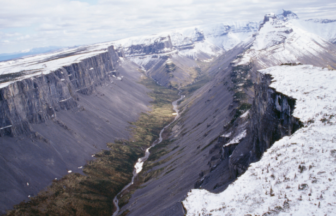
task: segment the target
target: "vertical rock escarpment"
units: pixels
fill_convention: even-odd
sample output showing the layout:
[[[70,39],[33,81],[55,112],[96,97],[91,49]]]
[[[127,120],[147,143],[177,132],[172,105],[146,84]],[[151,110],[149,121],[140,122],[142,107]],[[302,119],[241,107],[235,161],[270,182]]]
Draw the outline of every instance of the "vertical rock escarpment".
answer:
[[[118,65],[119,58],[112,45],[106,53],[102,53],[96,56],[94,56],[61,68],[48,74],[41,74],[41,75],[15,82],[0,90],[0,136],[16,136],[22,134],[27,134],[31,133],[30,123],[42,123],[47,119],[51,119],[55,117],[58,110],[70,109],[77,106],[76,100],[78,100],[77,93],[86,94],[91,94],[95,86],[99,85],[113,73]]]
[[[255,96],[250,113],[249,125],[247,129],[248,135],[235,149],[230,157],[229,164],[231,174],[236,177],[245,172],[249,164],[259,160],[264,152],[276,141],[285,136],[291,135],[302,126],[300,120],[292,116],[293,111],[295,107],[295,99],[289,97],[280,93],[269,87],[272,79],[270,75],[265,75],[258,73],[257,78],[257,83],[255,86]]]
[[[170,36],[166,36],[164,37],[160,37],[148,44],[140,44],[132,45],[126,48],[125,51],[126,56],[138,56],[147,55],[164,53],[168,51],[171,51],[173,47],[172,42]]]

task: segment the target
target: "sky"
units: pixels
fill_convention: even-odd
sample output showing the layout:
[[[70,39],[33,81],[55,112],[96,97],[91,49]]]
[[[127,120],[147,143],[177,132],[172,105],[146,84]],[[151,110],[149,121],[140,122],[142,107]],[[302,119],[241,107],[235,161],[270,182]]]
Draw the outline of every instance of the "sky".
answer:
[[[33,48],[52,46],[74,46],[116,40],[133,36],[148,35],[177,28],[189,27],[197,25],[230,21],[261,21],[266,13],[274,12],[280,9],[292,10],[302,19],[319,18],[336,19],[336,0],[283,0],[279,1],[261,0],[170,0],[163,1],[145,0],[21,0],[0,0],[0,53],[9,53],[26,51]]]

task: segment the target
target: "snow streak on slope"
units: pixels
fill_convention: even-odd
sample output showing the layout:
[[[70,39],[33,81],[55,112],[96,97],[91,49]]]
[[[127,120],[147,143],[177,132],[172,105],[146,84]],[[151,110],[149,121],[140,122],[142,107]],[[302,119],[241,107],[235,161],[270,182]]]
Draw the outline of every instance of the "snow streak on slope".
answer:
[[[278,141],[265,153],[260,161],[250,165],[249,169],[223,192],[219,194],[213,194],[205,190],[193,189],[183,203],[187,210],[187,215],[261,215],[268,213],[267,215],[334,215],[336,207],[336,107],[336,91],[336,72],[307,65],[293,67],[289,66],[278,66],[259,71],[265,74],[270,74],[274,79],[271,85],[275,90],[296,99],[296,106],[293,115],[301,120],[306,125],[291,136],[285,137]]]

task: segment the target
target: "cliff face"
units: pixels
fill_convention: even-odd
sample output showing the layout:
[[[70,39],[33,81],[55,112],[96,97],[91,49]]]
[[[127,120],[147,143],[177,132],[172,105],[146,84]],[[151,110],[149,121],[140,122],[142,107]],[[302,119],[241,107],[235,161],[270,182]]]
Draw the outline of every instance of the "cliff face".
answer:
[[[147,112],[150,99],[147,94],[148,90],[138,82],[142,75],[138,71],[139,67],[126,60],[121,60],[111,46],[108,51],[61,68],[49,74],[40,75],[13,83],[0,90],[0,177],[0,214],[23,200],[27,200],[29,195],[33,196],[48,185],[56,178],[60,179],[70,171],[82,173],[81,168],[88,161],[93,159],[95,153],[107,148],[106,143],[119,139],[129,139],[129,122],[135,121],[141,112]]]
[[[246,171],[250,163],[260,160],[263,153],[276,141],[284,137],[292,134],[302,126],[301,122],[296,118],[292,116],[295,105],[295,100],[278,92],[268,86],[271,84],[271,76],[258,73],[257,76],[257,83],[255,86],[255,96],[250,113],[250,117],[247,129],[248,135],[235,149],[229,159],[229,165],[231,173],[235,178]]]
[[[184,215],[183,209],[180,205],[179,201],[183,200],[187,192],[193,188],[201,188],[217,193],[222,191],[240,175],[245,172],[250,164],[259,160],[267,149],[276,141],[285,136],[293,134],[301,125],[300,121],[292,116],[295,105],[295,100],[270,88],[271,76],[259,74],[254,67],[231,67],[227,65],[218,65],[213,68],[225,68],[211,81],[194,93],[192,97],[183,102],[181,110],[185,109],[176,124],[172,129],[171,142],[163,149],[168,153],[152,163],[160,164],[144,173],[150,176],[155,171],[154,178],[150,179],[139,189],[133,193],[129,203],[124,206],[121,211],[129,210],[131,215]],[[238,86],[246,91],[246,99],[240,94],[234,93],[234,85]],[[241,85],[243,80],[248,80],[253,78],[256,83],[253,87],[249,85]],[[144,197],[156,197],[156,200],[142,199]],[[235,72],[235,79],[231,78]],[[245,72],[249,75],[243,76]],[[249,91],[255,90],[253,94]],[[248,106],[249,101],[252,105]],[[229,58],[225,59],[230,62]]]
[[[27,135],[31,133],[31,129],[30,124],[41,123],[48,119],[52,119],[56,117],[56,112],[62,110],[68,110],[77,107],[78,96],[77,93],[86,94],[91,94],[95,86],[101,85],[102,81],[111,77],[119,63],[119,58],[113,47],[110,47],[107,52],[81,61],[59,69],[51,73],[34,77],[13,83],[4,88],[0,89],[0,136],[17,136],[23,134]]]
[[[171,40],[170,36],[166,36],[164,37],[159,37],[152,41],[148,44],[141,44],[141,43],[129,46],[130,47],[125,48],[125,52],[126,56],[130,56],[128,57],[135,56],[150,55],[164,53],[168,51],[172,51],[173,46]]]

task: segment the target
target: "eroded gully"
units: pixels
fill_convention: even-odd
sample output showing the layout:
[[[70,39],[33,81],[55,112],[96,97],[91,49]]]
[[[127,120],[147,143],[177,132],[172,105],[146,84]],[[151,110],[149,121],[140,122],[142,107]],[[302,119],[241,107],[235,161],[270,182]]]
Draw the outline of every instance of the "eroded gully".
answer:
[[[142,171],[144,162],[147,160],[150,154],[149,150],[156,145],[162,142],[163,138],[162,139],[162,135],[165,129],[167,128],[174,122],[179,118],[180,114],[178,109],[177,108],[177,103],[182,100],[185,96],[183,94],[179,99],[173,102],[172,103],[174,112],[175,110],[176,115],[173,121],[167,125],[161,130],[159,135],[159,139],[155,140],[152,145],[148,148],[147,148],[145,152],[145,156],[138,159],[137,163],[135,164],[133,172],[133,176],[131,182],[127,185],[117,194],[113,200],[113,203],[116,208],[116,210],[113,214],[112,216],[116,216],[119,214],[119,210],[120,210],[118,202],[119,202],[118,197],[121,193],[127,189],[132,185],[134,184],[134,181],[137,175]]]

